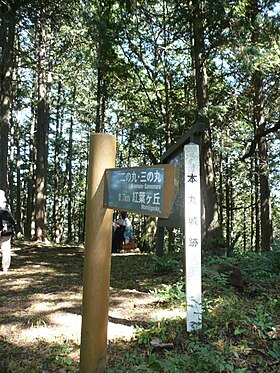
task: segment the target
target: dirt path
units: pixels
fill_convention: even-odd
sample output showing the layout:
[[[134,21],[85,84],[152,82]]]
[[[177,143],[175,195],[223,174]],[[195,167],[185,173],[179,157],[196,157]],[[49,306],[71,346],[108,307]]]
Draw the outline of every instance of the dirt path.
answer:
[[[49,246],[27,243],[19,245],[14,245],[11,269],[8,273],[0,276],[0,339],[15,348],[24,349],[28,346],[34,352],[39,341],[49,344],[60,343],[64,341],[71,342],[74,347],[72,357],[78,363],[81,326],[83,246]],[[152,260],[145,255],[137,254],[113,254],[112,259],[112,268],[108,336],[109,342],[118,338],[127,339],[132,339],[136,326],[142,325],[151,319],[160,318],[165,311],[158,307],[157,299],[149,291],[162,279],[158,277],[150,278]]]

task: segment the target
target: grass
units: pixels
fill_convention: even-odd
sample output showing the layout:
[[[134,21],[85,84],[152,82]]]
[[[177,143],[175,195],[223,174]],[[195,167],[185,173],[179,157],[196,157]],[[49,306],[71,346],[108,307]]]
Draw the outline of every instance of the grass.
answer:
[[[149,255],[113,255],[112,260],[111,291],[109,327],[119,326],[121,333],[109,338],[108,345],[107,373],[142,372],[254,372],[267,373],[278,372],[280,368],[280,349],[279,345],[280,331],[280,252],[276,250],[264,255],[254,254],[236,255],[225,259],[210,257],[203,263],[203,330],[187,333],[185,323],[185,301],[183,267],[183,256],[178,254],[159,258]],[[78,372],[80,329],[74,330],[74,323],[81,318],[81,306],[83,259],[83,247],[61,246],[40,247],[26,243],[15,247],[10,274],[0,277],[1,326],[0,331],[0,371],[9,373],[34,372]],[[246,282],[243,292],[229,285],[227,276],[209,271],[210,266],[221,262],[239,266]],[[126,336],[122,334],[126,327],[134,332]]]

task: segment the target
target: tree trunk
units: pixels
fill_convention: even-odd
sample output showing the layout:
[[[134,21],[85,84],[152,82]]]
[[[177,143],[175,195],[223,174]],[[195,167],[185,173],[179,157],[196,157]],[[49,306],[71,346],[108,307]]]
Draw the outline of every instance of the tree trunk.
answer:
[[[226,242],[227,248],[229,248],[231,243],[230,236],[231,238],[231,230],[230,225],[231,217],[230,213],[231,209],[230,192],[230,173],[228,161],[228,155],[226,158],[226,164],[225,169],[226,167],[225,174],[226,179],[225,182],[225,195],[226,215]]]
[[[10,201],[15,201],[14,188],[14,182],[15,160],[15,152],[16,138],[15,140],[16,132],[16,125],[17,127],[15,116],[14,114],[15,110],[15,100],[17,99],[13,94],[10,100],[10,112],[9,135],[9,140],[8,138],[9,146],[9,159],[7,171],[9,196]],[[17,225],[18,223],[19,225],[19,220],[20,218],[18,214],[16,214]],[[18,212],[18,209],[20,205],[21,204],[17,203],[16,212]]]
[[[6,8],[10,10],[1,14],[0,44],[0,48],[2,52],[1,56],[0,67],[0,137],[0,189],[7,191],[8,174],[7,176],[8,169],[7,165],[8,155],[8,137],[9,131],[10,109],[12,90],[13,60],[13,50],[15,33],[16,17],[16,10],[13,5]],[[2,4],[1,9],[5,7]]]
[[[47,98],[47,84],[46,61],[46,33],[45,29],[44,16],[42,11],[38,21],[39,31],[39,50],[38,73],[38,109],[36,145],[37,150],[36,171],[36,196],[35,213],[36,235],[37,240],[42,241],[46,241],[46,212],[45,201],[46,197],[47,169],[48,139],[48,127],[49,117],[48,112],[49,110]]]
[[[215,240],[221,238],[221,229],[218,216],[217,196],[216,195],[214,175],[213,157],[211,145],[211,132],[209,126],[202,136],[201,151],[201,168],[202,196],[202,246],[205,248],[211,248],[215,245]],[[197,121],[209,125],[208,114],[207,80],[206,59],[203,22],[202,3],[200,0],[193,0],[193,23],[194,45],[194,58],[196,87],[197,109]]]
[[[73,217],[72,196],[72,169],[73,147],[73,132],[74,118],[74,114],[76,99],[76,88],[74,87],[72,100],[73,99],[72,105],[72,109],[70,121],[69,138],[68,156],[67,163],[68,185],[68,208],[67,206],[68,214],[68,234],[67,236],[70,243],[73,239]]]
[[[110,2],[107,3],[100,0],[98,5],[99,9],[99,14],[100,20],[98,30],[98,36],[97,59],[97,79],[96,102],[96,124],[95,131],[98,133],[103,133],[105,130],[105,115],[107,96],[107,87],[108,53],[107,49],[109,44],[108,37],[108,29],[103,25],[108,25],[110,15],[112,6]]]
[[[259,168],[259,179],[256,178],[256,184],[259,183],[260,191],[260,205],[261,227],[261,250],[264,252],[269,251],[272,239],[271,209],[269,173],[269,161],[268,156],[267,141],[265,136],[262,136],[258,142]],[[263,75],[261,66],[259,66],[254,72],[252,78],[254,112],[253,117],[255,133],[257,136],[265,131],[264,100]],[[251,37],[253,46],[261,42],[261,31],[258,19],[260,8],[258,0],[249,0],[247,11],[251,20],[252,30],[252,35]]]
[[[59,82],[58,85],[57,99],[56,118],[55,142],[54,168],[55,169],[54,178],[54,190],[53,213],[53,236],[56,243],[59,243],[61,240],[60,217],[59,208],[60,183],[61,173],[60,161],[61,147],[61,130],[62,124],[60,112],[61,112],[61,82]]]
[[[97,75],[97,87],[96,98],[97,102],[96,107],[96,125],[95,129],[96,133],[98,133],[102,132],[102,123],[101,119],[102,103],[102,92],[103,80],[102,67],[99,66],[98,68]],[[99,46],[99,49],[101,49],[101,46]]]
[[[272,239],[272,228],[271,209],[270,192],[269,171],[269,167],[268,165],[269,161],[267,145],[267,141],[266,137],[262,137],[259,142],[258,147],[259,147],[260,163],[260,189],[261,211],[261,248],[263,252],[270,251]]]
[[[165,95],[164,100],[164,104],[162,108],[165,127],[166,149],[171,145],[172,141],[171,131],[170,112],[170,97],[171,83],[169,70],[168,53],[168,45],[167,24],[168,12],[167,5],[166,1],[163,1],[163,40],[164,46],[163,50],[164,58],[163,56],[164,62],[164,89]]]
[[[254,175],[255,197],[255,250],[257,253],[260,249],[260,229],[259,210],[259,196],[260,192],[259,185],[259,171],[258,158],[258,154],[255,154],[255,158],[254,159],[255,163],[255,167],[254,171],[255,171]]]
[[[252,252],[255,246],[255,236],[254,232],[255,232],[254,228],[255,224],[255,205],[254,200],[255,202],[254,194],[254,190],[255,186],[254,179],[253,174],[254,176],[254,159],[251,159],[250,164],[250,185],[251,199],[250,197],[251,205],[251,227],[250,240],[251,250]]]
[[[256,182],[259,186],[257,186],[258,202],[260,202],[260,215],[261,251],[265,252],[270,250],[270,247],[272,239],[271,208],[269,174],[269,163],[267,139],[264,135],[258,142],[258,172],[256,172]],[[254,90],[254,112],[255,134],[257,135],[265,130],[264,106],[263,87],[263,81],[261,71],[256,71],[253,75],[252,83]]]
[[[34,234],[34,215],[35,205],[34,207],[35,185],[34,183],[35,179],[35,125],[36,127],[35,120],[35,109],[33,103],[35,100],[34,93],[32,95],[30,128],[29,141],[29,165],[27,185],[26,217],[25,224],[25,237],[30,240]],[[33,88],[34,86],[33,93],[35,90],[35,83],[33,78]]]
[[[223,174],[224,169],[223,164],[223,156],[221,151],[220,150],[219,157],[219,212],[220,226],[223,227],[223,223],[224,221],[223,217],[224,211],[223,205],[224,201],[224,192],[223,179],[224,181]],[[220,147],[222,147],[222,143],[221,142]]]
[[[246,250],[247,234],[247,220],[246,207],[244,207],[243,210],[243,251],[245,254]]]

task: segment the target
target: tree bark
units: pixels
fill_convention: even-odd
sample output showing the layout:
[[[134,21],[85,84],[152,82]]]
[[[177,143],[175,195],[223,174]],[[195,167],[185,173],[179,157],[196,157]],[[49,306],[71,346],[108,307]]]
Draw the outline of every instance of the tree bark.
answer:
[[[73,240],[73,216],[72,195],[72,181],[73,177],[72,170],[73,146],[73,133],[74,117],[74,113],[76,97],[76,91],[75,87],[74,87],[72,100],[73,99],[72,105],[72,109],[70,121],[69,138],[68,152],[67,163],[68,185],[68,204],[67,208],[68,212],[68,232],[67,237],[70,242]]]
[[[16,9],[13,4],[6,8],[2,3],[1,8],[2,15],[1,13],[0,45],[2,53],[0,64],[0,138],[0,189],[7,191],[8,181],[8,140],[10,116],[10,108],[12,92],[13,59],[13,51],[15,34],[16,16]]]
[[[35,126],[36,128],[35,108],[33,104],[35,101],[35,93],[33,93],[31,103],[31,118],[30,122],[29,145],[29,168],[27,184],[26,218],[25,225],[25,237],[30,240],[34,233],[34,218],[35,202],[34,198],[35,194],[35,152]],[[35,82],[33,78],[33,92],[35,92]]]
[[[39,49],[38,72],[38,109],[36,145],[37,150],[36,171],[36,194],[35,215],[36,235],[37,241],[46,241],[46,208],[45,204],[47,179],[47,165],[48,143],[48,133],[49,117],[48,112],[49,110],[47,98],[47,83],[46,60],[46,35],[43,11],[41,13],[38,21],[39,41]]]
[[[61,130],[62,126],[61,115],[61,95],[62,85],[60,80],[58,83],[57,99],[56,116],[55,144],[54,167],[55,171],[54,176],[54,190],[53,213],[53,236],[56,243],[59,243],[61,240],[60,217],[59,203],[61,170],[60,164],[61,144],[61,135],[62,137]]]
[[[216,195],[214,174],[213,157],[211,145],[211,132],[209,127],[202,135],[201,152],[202,201],[202,246],[205,248],[210,248],[215,244],[215,240],[221,238],[221,229],[218,216],[217,196]],[[206,55],[205,50],[203,20],[202,1],[198,0],[193,0],[193,15],[194,53],[195,77],[196,83],[197,113],[197,121],[203,123],[209,126],[208,111],[207,82]]]
[[[107,96],[107,85],[108,55],[108,50],[109,44],[107,32],[108,32],[106,25],[107,26],[112,6],[110,2],[107,3],[100,0],[98,5],[99,9],[99,13],[100,21],[98,28],[98,35],[97,58],[97,79],[96,102],[96,125],[95,129],[96,133],[103,133],[105,130],[105,115]]]
[[[269,167],[268,162],[269,162],[267,141],[266,137],[262,137],[258,145],[259,149],[260,161],[260,189],[261,211],[261,248],[263,252],[271,251],[270,250],[272,239],[272,230],[271,207],[270,193],[269,172]]]
[[[259,134],[265,133],[264,94],[263,72],[260,64],[254,72],[252,77],[253,97],[254,110],[253,115],[253,119],[255,132],[254,135],[258,140],[259,171],[258,178],[256,176],[256,184],[259,183],[260,193],[261,238],[261,250],[264,252],[269,251],[272,239],[271,207],[270,194],[269,169],[269,163],[267,139],[265,135],[260,137]],[[252,35],[251,37],[253,45],[257,45],[261,40],[261,30],[258,21],[258,17],[260,10],[260,6],[258,0],[249,0],[247,11],[251,21],[252,29]]]

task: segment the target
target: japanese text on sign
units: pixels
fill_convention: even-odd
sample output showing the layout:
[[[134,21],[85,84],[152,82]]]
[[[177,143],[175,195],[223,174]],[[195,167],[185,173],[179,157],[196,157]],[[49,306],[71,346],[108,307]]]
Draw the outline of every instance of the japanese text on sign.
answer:
[[[186,266],[187,322],[187,331],[190,331],[201,328],[201,317],[202,313],[201,308],[201,221],[200,217],[201,213],[200,206],[200,174],[199,151],[199,145],[191,143],[184,147],[185,165],[185,244]]]
[[[130,169],[108,170],[107,179],[107,191],[104,206],[128,210],[132,210],[150,214],[153,213],[157,214],[162,212],[163,198],[164,172],[164,168],[134,168]]]

